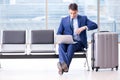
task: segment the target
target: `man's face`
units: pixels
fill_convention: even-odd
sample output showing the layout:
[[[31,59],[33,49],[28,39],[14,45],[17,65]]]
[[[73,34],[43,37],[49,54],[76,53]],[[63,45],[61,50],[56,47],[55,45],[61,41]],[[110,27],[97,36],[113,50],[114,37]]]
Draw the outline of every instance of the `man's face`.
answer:
[[[77,16],[78,10],[73,10],[69,9],[70,16],[71,18],[75,18]]]

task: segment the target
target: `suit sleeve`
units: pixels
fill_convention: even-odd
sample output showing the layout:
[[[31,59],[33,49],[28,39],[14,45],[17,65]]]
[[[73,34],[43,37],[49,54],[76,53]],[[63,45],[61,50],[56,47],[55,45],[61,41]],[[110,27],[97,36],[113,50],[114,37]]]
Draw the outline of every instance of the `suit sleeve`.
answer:
[[[59,36],[59,34],[63,34],[63,29],[64,31],[63,24],[63,19],[62,19],[59,26],[57,33]]]
[[[89,30],[93,30],[98,28],[97,24],[94,22],[90,20],[86,17],[86,22],[88,29]]]

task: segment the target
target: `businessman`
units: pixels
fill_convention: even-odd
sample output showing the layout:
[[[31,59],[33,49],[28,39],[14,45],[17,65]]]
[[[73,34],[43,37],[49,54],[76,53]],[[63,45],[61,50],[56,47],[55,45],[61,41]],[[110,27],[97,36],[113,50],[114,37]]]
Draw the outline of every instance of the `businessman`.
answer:
[[[70,64],[72,60],[74,53],[74,52],[82,50],[85,48],[87,48],[87,38],[86,31],[89,30],[97,29],[97,24],[88,19],[86,16],[82,16],[78,14],[78,5],[75,3],[71,3],[69,6],[69,16],[62,18],[60,25],[57,32],[58,35],[71,35],[73,36],[73,40],[77,42],[76,44],[59,44],[59,62],[57,64],[58,69],[60,70],[58,72],[61,76],[63,73],[64,72],[68,72]]]

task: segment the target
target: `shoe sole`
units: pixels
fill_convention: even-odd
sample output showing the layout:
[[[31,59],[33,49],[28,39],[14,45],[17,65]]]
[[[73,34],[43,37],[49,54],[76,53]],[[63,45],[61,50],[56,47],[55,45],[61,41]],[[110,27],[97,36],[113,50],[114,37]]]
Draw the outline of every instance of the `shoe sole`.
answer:
[[[63,73],[63,71],[61,66],[59,65],[61,64],[57,64],[58,69],[60,70],[58,72],[61,76]]]

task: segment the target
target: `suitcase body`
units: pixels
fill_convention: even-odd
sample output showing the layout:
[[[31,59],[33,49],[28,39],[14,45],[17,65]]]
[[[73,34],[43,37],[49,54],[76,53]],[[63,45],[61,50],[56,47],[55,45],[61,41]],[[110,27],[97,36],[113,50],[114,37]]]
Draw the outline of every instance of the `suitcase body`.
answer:
[[[95,67],[97,72],[99,68],[112,68],[110,69],[116,68],[117,71],[118,69],[118,34],[113,32],[96,32],[98,33],[93,33],[92,36],[92,51],[91,49],[92,53],[91,57],[92,63],[92,71],[93,69],[94,71]]]

